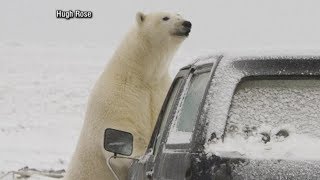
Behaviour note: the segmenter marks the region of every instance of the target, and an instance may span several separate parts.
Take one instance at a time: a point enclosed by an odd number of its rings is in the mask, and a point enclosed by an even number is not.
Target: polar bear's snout
[[[185,35],[188,36],[191,30],[192,25],[190,21],[184,21],[182,24],[183,28],[184,26],[185,31]]]
[[[189,21],[183,20],[185,21],[180,22],[179,25],[179,26],[173,34],[177,36],[187,37],[191,31],[192,23]]]
[[[181,24],[186,28],[191,29],[192,24],[191,23],[190,21],[185,21]]]

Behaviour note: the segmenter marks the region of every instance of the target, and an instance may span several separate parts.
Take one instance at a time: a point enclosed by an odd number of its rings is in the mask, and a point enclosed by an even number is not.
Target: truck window
[[[320,159],[320,86],[320,80],[248,80],[241,83],[237,88],[233,98],[229,112],[228,118],[223,140],[213,139],[209,147],[210,151],[223,156],[224,153],[247,158],[258,159],[282,159],[305,160],[315,160]]]
[[[179,116],[177,120],[177,131],[189,132],[193,131],[197,116],[198,116],[198,112],[200,104],[202,100],[206,86],[208,83],[209,73],[211,72],[204,72],[206,73],[197,74],[193,75],[189,88],[188,88],[186,96]]]
[[[189,143],[196,121],[199,112],[199,107],[202,101],[207,84],[209,79],[210,71],[198,73],[193,74],[189,82],[190,83],[186,83],[184,91],[180,101],[179,108],[177,108],[176,119],[171,128],[167,143],[170,144],[180,144]]]
[[[164,129],[165,131],[166,126],[169,116],[170,113],[173,108],[172,109],[174,102],[175,98],[177,94],[178,93],[182,83],[182,78],[179,78],[175,80],[173,88],[164,110],[160,127],[156,140],[154,148],[154,154],[156,154],[160,145],[162,137],[163,137]]]

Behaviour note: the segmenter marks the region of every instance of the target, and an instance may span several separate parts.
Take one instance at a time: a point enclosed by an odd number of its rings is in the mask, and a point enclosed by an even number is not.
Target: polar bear
[[[104,131],[107,127],[129,132],[133,134],[134,138],[134,147],[132,156],[137,157],[144,154],[155,125],[157,117],[171,82],[168,72],[168,68],[173,56],[184,39],[188,36],[191,29],[191,23],[185,20],[178,14],[174,14],[161,12],[146,14],[139,12],[136,15],[136,24],[128,33],[114,54],[112,58],[96,83],[89,99],[84,123],[75,152],[69,165],[65,179],[70,180],[110,180],[115,178],[106,163],[106,159],[112,155],[104,150],[103,145]],[[117,173],[121,179],[126,179],[128,170],[129,162],[124,162],[119,159],[113,161]]]

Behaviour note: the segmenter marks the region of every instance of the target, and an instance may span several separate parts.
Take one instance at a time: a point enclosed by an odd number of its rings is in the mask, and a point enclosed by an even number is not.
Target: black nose
[[[190,21],[184,21],[182,24],[183,26],[187,28],[191,28],[192,25]]]

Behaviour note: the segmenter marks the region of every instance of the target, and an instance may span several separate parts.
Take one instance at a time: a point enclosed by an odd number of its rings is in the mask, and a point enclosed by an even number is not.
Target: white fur
[[[103,149],[103,136],[105,128],[114,128],[132,133],[134,137],[134,144],[133,157],[141,156],[145,151],[152,133],[157,117],[171,81],[168,72],[168,67],[174,54],[181,43],[185,38],[172,35],[173,33],[181,28],[183,20],[179,15],[164,13],[153,13],[146,15],[138,12],[136,19],[137,23],[127,35],[113,56],[111,60],[97,82],[90,97],[84,123],[78,143],[66,175],[66,180],[108,180],[115,179],[106,164],[106,158],[112,155]],[[121,179],[126,179],[128,168],[130,161],[117,159],[112,161]],[[171,17],[169,21],[161,20],[165,16]]]

